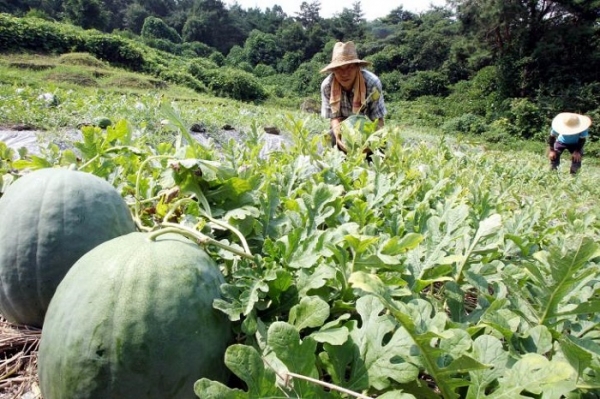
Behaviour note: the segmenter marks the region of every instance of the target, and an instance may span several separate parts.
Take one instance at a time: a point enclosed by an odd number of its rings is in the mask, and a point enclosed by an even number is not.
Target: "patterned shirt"
[[[587,130],[586,130],[580,133],[571,135],[564,135],[560,134],[552,129],[551,131],[551,135],[557,137],[557,141],[565,145],[576,144],[578,143],[580,138],[586,139],[589,135],[589,131]]]
[[[341,102],[339,115],[333,115],[331,109],[330,105],[331,85],[335,75],[332,73],[324,79],[321,85],[321,97],[322,101],[321,108],[321,113],[322,117],[330,119],[340,117],[345,118],[353,114],[352,109],[353,90],[347,91],[342,88]],[[387,112],[384,101],[381,81],[376,75],[369,71],[362,69],[360,70],[365,80],[367,97],[375,88],[379,91],[380,95],[377,100],[369,100],[367,104],[361,112],[361,113],[373,121],[384,117]]]

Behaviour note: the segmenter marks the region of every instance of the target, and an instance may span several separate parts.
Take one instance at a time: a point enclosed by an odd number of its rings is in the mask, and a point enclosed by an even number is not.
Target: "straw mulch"
[[[0,317],[0,399],[41,399],[41,394],[39,388],[37,374],[37,353],[42,330],[29,327],[15,325],[6,321],[1,315]]]

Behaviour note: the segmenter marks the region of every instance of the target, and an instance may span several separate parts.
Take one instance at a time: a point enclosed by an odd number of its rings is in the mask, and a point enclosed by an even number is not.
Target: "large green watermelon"
[[[203,377],[224,382],[228,373],[224,363],[224,353],[232,337],[230,322],[226,315],[213,308],[213,301],[220,296],[220,286],[224,280],[219,268],[206,252],[186,238],[173,234],[160,236],[156,241],[150,240],[147,233],[131,233],[100,245],[82,257],[69,271],[59,286],[50,304],[42,333],[38,362],[40,386],[44,399],[196,399],[193,388],[195,381]]]
[[[135,231],[135,227],[129,208],[115,188],[106,181],[89,173],[56,168],[46,168],[29,173],[13,182],[0,199],[0,313],[10,322],[38,327],[42,326],[46,310],[56,288],[68,270],[81,256],[99,244],[115,237]]]

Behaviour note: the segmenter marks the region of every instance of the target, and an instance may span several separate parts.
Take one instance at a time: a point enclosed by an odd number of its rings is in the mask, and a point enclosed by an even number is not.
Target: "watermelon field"
[[[350,151],[346,155],[328,146],[327,123],[317,114],[200,95],[183,90],[167,95],[158,89],[119,91],[48,84],[31,86],[15,78],[0,85],[0,130],[28,127],[38,132],[35,152],[0,142],[0,201],[18,180],[38,169],[61,168],[96,175],[111,184],[128,206],[137,231],[146,235],[176,234],[201,248],[213,260],[224,277],[212,309],[230,324],[231,337],[217,367],[229,377],[219,380],[198,375],[186,391],[202,399],[311,398],[451,399],[600,398],[600,219],[600,169],[585,158],[579,176],[569,176],[567,156],[558,172],[551,172],[543,153],[495,150],[465,137],[444,135],[434,130],[389,120],[382,131],[368,125],[361,131],[349,128],[345,135]],[[0,344],[0,397],[42,398],[36,368],[39,343],[45,331],[2,321]],[[215,331],[216,325],[185,325],[170,332],[184,335]],[[175,353],[193,341],[185,339],[168,344]],[[146,367],[175,372],[156,358]],[[365,161],[364,148],[376,149],[371,162]],[[169,330],[169,323],[154,328]]]

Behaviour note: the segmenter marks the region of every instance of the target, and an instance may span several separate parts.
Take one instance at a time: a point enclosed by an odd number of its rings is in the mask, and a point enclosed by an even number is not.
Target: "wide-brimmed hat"
[[[355,45],[353,41],[350,41],[345,43],[341,42],[337,42],[334,46],[332,56],[332,62],[320,71],[321,73],[330,71],[338,67],[349,64],[359,64],[362,66],[370,65],[371,63],[367,61],[359,59],[357,53]]]
[[[586,130],[590,127],[592,123],[591,119],[587,116],[574,113],[563,112],[565,113],[560,113],[553,118],[552,123],[552,129],[556,132],[563,135],[573,135],[578,134]]]

